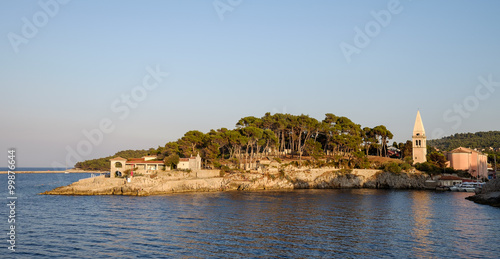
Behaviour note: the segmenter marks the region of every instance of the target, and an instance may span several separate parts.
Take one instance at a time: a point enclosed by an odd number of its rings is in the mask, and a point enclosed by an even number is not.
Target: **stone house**
[[[170,168],[165,166],[164,161],[155,160],[158,158],[155,156],[144,156],[141,158],[136,158],[126,159],[121,157],[117,157],[110,159],[111,164],[110,167],[110,177],[120,176],[123,175],[126,170],[131,170],[132,173],[149,174],[153,173],[157,171],[163,171],[170,170]]]
[[[184,169],[197,170],[201,169],[201,158],[198,153],[198,155],[195,157],[185,158],[181,158],[180,157],[179,162],[177,165],[177,169]]]

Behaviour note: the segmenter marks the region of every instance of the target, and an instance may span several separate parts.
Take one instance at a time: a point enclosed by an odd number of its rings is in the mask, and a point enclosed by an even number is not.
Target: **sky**
[[[136,1],[58,0],[22,1],[0,1],[0,70],[1,104],[0,150],[15,148],[17,167],[72,167],[75,162],[112,155],[121,150],[154,148],[176,140],[189,130],[207,131],[224,127],[232,129],[240,118],[247,116],[261,117],[267,112],[276,113],[307,114],[321,121],[327,112],[347,117],[364,127],[384,125],[395,135],[392,141],[403,142],[410,139],[417,111],[421,113],[428,140],[457,133],[500,130],[500,36],[498,32],[500,1],[433,1],[415,0],[349,1],[307,0],[268,1],[262,0]],[[7,151],[5,160],[0,158],[0,167],[7,167]]]

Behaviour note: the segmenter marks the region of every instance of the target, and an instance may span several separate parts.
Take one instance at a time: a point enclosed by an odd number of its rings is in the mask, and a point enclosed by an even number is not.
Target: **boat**
[[[463,183],[459,189],[459,191],[461,187],[462,191],[468,192],[472,192],[472,193],[476,192],[476,189],[481,189],[484,183],[480,182],[467,182]]]
[[[463,183],[459,185],[458,184],[457,188],[459,192],[465,192],[466,191],[465,188],[468,187],[464,184],[466,183]]]
[[[468,186],[464,188],[466,192],[475,192],[476,187],[472,186]]]

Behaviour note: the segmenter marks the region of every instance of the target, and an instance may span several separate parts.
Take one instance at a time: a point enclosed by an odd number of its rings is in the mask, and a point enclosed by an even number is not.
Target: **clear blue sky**
[[[498,32],[500,1],[398,1],[283,1],[248,0],[236,1],[219,0],[220,9],[225,4],[231,8],[220,16],[211,1],[72,1],[64,5],[54,1],[40,0],[52,4],[46,9],[36,1],[0,1],[0,63],[1,107],[0,148],[5,151],[11,147],[17,148],[18,166],[53,166],[55,161],[65,165],[68,149],[75,149],[86,138],[82,131],[96,129],[103,117],[112,122],[113,132],[103,134],[103,138],[84,159],[107,156],[124,149],[147,149],[178,139],[188,130],[196,129],[204,132],[221,127],[233,128],[239,118],[251,115],[262,117],[266,112],[304,113],[321,120],[326,112],[345,116],[364,126],[386,125],[399,143],[410,139],[417,110],[420,109],[427,134],[446,135],[462,132],[500,130],[500,87],[495,83],[476,92],[481,77],[500,83],[500,36]],[[143,78],[148,75],[147,66],[170,74],[126,115],[111,108],[113,102],[142,84]],[[365,34],[366,24],[371,30],[368,43],[363,45],[347,61],[341,47],[342,42],[356,48],[357,27]],[[454,110],[454,105],[466,102],[465,115]],[[390,22],[385,15],[379,23],[372,13],[391,14]],[[38,32],[28,30],[31,22]],[[6,159],[0,159],[0,166],[6,166]]]

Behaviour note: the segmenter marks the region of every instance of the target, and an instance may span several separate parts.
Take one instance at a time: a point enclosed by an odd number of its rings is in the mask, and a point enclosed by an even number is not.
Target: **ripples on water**
[[[464,199],[468,193],[438,193],[423,191],[399,191],[360,189],[346,190],[302,190],[278,192],[238,192],[192,193],[145,197],[111,196],[42,196],[36,194],[89,176],[85,174],[18,174],[18,251],[10,254],[19,257],[63,257],[68,258],[149,257],[228,257],[337,257],[348,258],[371,257],[435,257],[498,258],[500,251],[498,240],[500,229],[500,209],[473,203]],[[5,175],[0,175],[2,186],[6,186]],[[6,219],[7,210],[3,209],[1,218]],[[3,256],[8,251],[5,241]],[[4,232],[8,227],[2,219]]]

